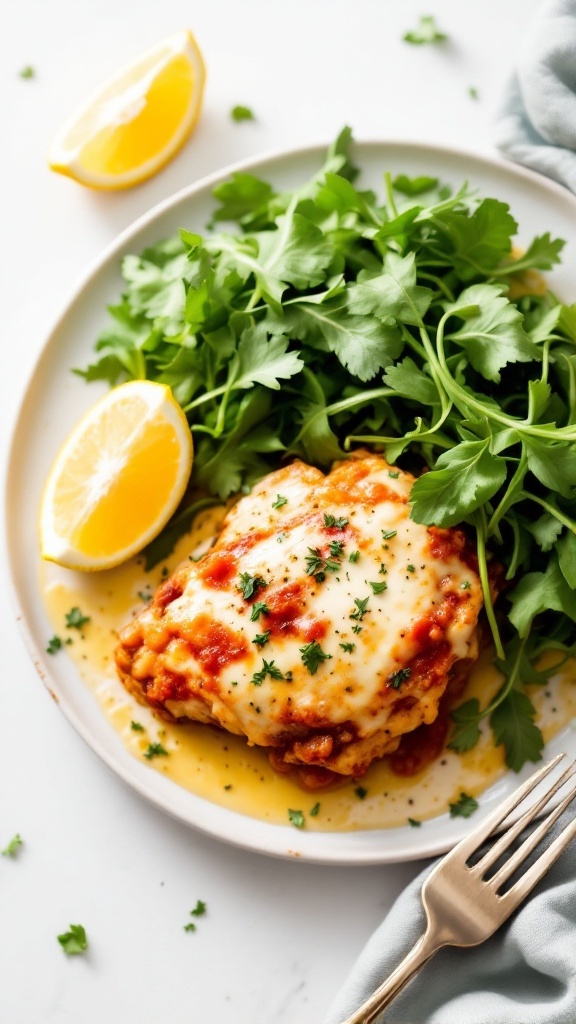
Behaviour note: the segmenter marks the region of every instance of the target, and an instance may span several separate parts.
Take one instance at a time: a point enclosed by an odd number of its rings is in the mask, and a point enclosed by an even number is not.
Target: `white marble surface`
[[[517,51],[523,23],[537,0],[436,0],[430,5],[414,0],[213,0],[203,4],[172,0],[5,0],[0,37],[1,208],[0,283],[2,319],[0,413],[3,462],[22,389],[47,331],[85,265],[131,220],[186,183],[237,159],[271,149],[331,138],[345,122],[360,136],[433,141],[491,153],[491,118]],[[368,936],[419,865],[361,869],[329,868],[271,860],[217,844],[171,821],[129,792],[77,737],[44,690],[26,654],[9,601],[2,558],[2,669],[0,679],[0,847],[19,831],[26,842],[17,859],[0,858],[0,1020],[6,1024],[117,1024],[183,1020],[205,1024],[321,1024],[326,1007]],[[209,66],[207,92],[201,124],[185,149],[165,171],[140,188],[117,194],[95,194],[49,172],[44,160],[49,140],[75,102],[142,49],[184,26],[193,29]],[[442,48],[406,46],[400,36],[429,8],[451,40]],[[90,938],[90,955],[66,959],[54,937],[72,922],[83,922]],[[194,935],[181,929],[198,897],[210,908]],[[258,122],[234,125],[228,112],[236,102],[253,106]],[[28,63],[36,67],[36,78],[23,81],[17,72]],[[467,92],[471,85],[480,91],[476,103]]]

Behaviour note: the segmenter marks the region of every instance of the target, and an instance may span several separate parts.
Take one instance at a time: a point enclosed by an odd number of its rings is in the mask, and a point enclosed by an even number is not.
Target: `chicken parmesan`
[[[472,546],[462,530],[421,526],[410,519],[409,493],[415,478],[376,455],[360,454],[337,464],[327,475],[299,460],[265,477],[228,513],[216,543],[202,558],[185,562],[160,586],[151,602],[122,630],[115,654],[119,675],[129,691],[165,720],[204,722],[245,737],[249,744],[269,748],[273,765],[280,770],[299,769],[313,779],[329,773],[360,777],[373,759],[396,752],[402,736],[434,720],[450,679],[478,657],[478,616],[482,606],[482,590]]]

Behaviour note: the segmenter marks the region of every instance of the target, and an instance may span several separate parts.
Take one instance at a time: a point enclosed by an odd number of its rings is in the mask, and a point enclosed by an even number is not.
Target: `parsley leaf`
[[[268,641],[270,636],[270,630],[268,630],[263,633],[258,634],[253,638],[252,643],[253,643],[261,647],[265,645]]]
[[[476,799],[462,791],[457,802],[449,803],[450,815],[452,817],[462,817],[467,818],[478,809],[479,805]]]
[[[342,530],[348,525],[348,519],[344,517],[337,518],[330,514],[324,514],[324,523],[327,528],[331,528],[333,527],[337,529]]]
[[[520,362],[541,361],[541,351],[530,339],[523,326],[524,316],[517,307],[502,295],[502,285],[478,284],[465,289],[455,303],[447,305],[446,312],[451,316],[458,316],[459,311],[477,307],[479,311],[474,315],[468,315],[459,329],[448,334],[447,338],[464,348],[470,360],[471,365],[487,379],[497,383],[501,380],[500,370],[509,363]]]
[[[397,690],[400,689],[403,682],[410,678],[411,674],[411,667],[405,667],[395,671],[388,676],[388,682],[391,687]]]
[[[207,906],[205,902],[201,900],[197,900],[196,904],[193,910],[190,911],[191,915],[197,917],[204,916],[207,910]]]
[[[148,760],[151,760],[159,756],[168,756],[168,751],[163,747],[161,743],[156,742],[154,743],[150,743],[144,752],[143,757]]]
[[[488,440],[464,441],[440,455],[436,462],[436,468],[417,479],[411,490],[412,509],[410,515],[416,522],[440,526],[453,526],[459,523],[491,498],[505,481],[507,469],[505,459],[490,455]]]
[[[304,828],[305,820],[303,812],[299,810],[288,809],[288,817],[291,824],[295,827],[300,829]]]
[[[275,664],[274,659],[269,662],[263,659],[262,664],[262,668],[252,676],[251,683],[256,686],[261,686],[267,676],[274,680],[283,680],[285,677]]]
[[[36,74],[35,70],[32,66],[28,65],[22,68],[19,73],[19,77],[23,79],[30,79],[34,78]]]
[[[349,614],[349,618],[361,621],[368,610],[369,596],[363,599],[354,598],[355,609],[356,610]]]
[[[132,720],[130,724],[130,727],[132,731],[137,732],[144,732],[144,728],[141,723],[138,722],[134,720]]]
[[[254,114],[249,107],[242,105],[236,105],[231,109],[230,116],[236,122],[240,122],[248,120],[255,120]]]
[[[23,841],[20,835],[17,832],[7,845],[1,852],[1,855],[4,856],[15,857],[19,848],[23,845]]]
[[[481,717],[479,699],[473,698],[460,705],[452,711],[450,716],[455,725],[447,747],[461,753],[474,747],[480,738],[479,722]]]
[[[421,45],[442,42],[448,38],[444,33],[438,30],[434,16],[428,15],[420,15],[418,26],[414,29],[406,32],[402,38],[407,42],[414,45]]]
[[[276,500],[272,503],[272,507],[276,509],[282,508],[288,502],[287,498],[279,494],[277,494]]]
[[[540,760],[544,743],[541,731],[534,723],[535,710],[528,696],[519,690],[513,688],[501,703],[495,708],[490,717],[490,723],[496,745],[504,745],[507,766],[517,773],[527,761],[534,762]]]
[[[379,582],[380,581],[373,582],[369,581],[369,585],[372,589],[373,593],[376,595],[383,593],[387,588],[387,581]]]
[[[48,644],[46,648],[46,652],[52,655],[61,649],[63,645],[63,642],[59,636],[55,635],[49,639]]]
[[[432,293],[430,289],[417,285],[415,255],[411,253],[404,257],[391,252],[385,257],[383,274],[373,276],[358,276],[358,283],[349,288],[349,307],[351,311],[361,314],[372,314],[385,320],[392,318],[402,324],[420,326],[423,322],[423,317],[428,309],[432,298]]]
[[[81,924],[70,924],[68,931],[57,936],[57,939],[66,955],[79,955],[84,953],[88,947],[88,942],[85,929]]]
[[[344,650],[347,653],[352,653],[355,649],[356,644],[347,642],[340,642],[339,644],[340,648]]]
[[[65,614],[66,627],[81,630],[83,626],[90,622],[90,617],[83,615],[79,607],[77,606],[71,608],[69,612]]]
[[[266,581],[260,576],[253,576],[246,572],[240,574],[240,581],[238,586],[245,600],[249,600],[251,597],[255,596],[258,590],[268,585]]]
[[[320,808],[320,804],[318,801],[311,809],[308,814],[312,817],[316,817],[318,815]]]
[[[316,640],[300,648],[299,648],[303,664],[311,675],[314,675],[323,661],[331,659],[332,655],[325,653]]]
[[[269,614],[269,609],[266,603],[257,601],[253,605],[251,610],[250,621],[257,621],[261,614],[265,615]]]

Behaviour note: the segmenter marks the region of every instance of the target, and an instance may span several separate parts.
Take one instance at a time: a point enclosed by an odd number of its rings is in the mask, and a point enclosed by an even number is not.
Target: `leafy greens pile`
[[[486,709],[470,699],[454,711],[453,748],[465,751],[478,740],[480,719],[489,717],[496,744],[504,744],[508,766],[517,769],[540,756],[542,740],[524,684],[543,683],[576,649],[576,306],[562,305],[546,288],[526,286],[531,272],[557,264],[563,242],[544,233],[519,255],[511,247],[517,226],[506,204],[493,198],[480,199],[465,185],[455,193],[431,177],[385,176],[385,200],[353,186],[357,172],[350,159],[351,132],[346,128],[328,151],[324,165],[313,179],[292,192],[281,192],[248,173],[238,173],[213,191],[219,204],[206,237],[186,231],[122,262],[126,288],[117,306],[110,307],[111,324],[97,341],[98,360],[80,373],[89,381],[147,378],[169,384],[188,416],[196,447],[190,495],[168,527],[147,550],[147,568],[163,559],[200,508],[245,490],[283,458],[294,454],[324,469],[355,446],[370,446],[417,473],[428,467],[412,487],[412,516],[417,522],[448,527],[465,522],[475,534],[487,616],[505,683]],[[491,556],[504,566],[508,585],[493,609],[488,565]],[[537,662],[543,650],[559,652],[546,672]],[[236,233],[215,233],[219,222],[236,222]]]

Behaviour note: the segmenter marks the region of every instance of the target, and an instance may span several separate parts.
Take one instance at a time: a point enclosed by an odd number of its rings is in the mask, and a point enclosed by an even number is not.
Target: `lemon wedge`
[[[201,52],[192,34],[186,30],[167,39],[140,57],[113,78],[83,105],[55,138],[49,154],[49,164],[52,169],[94,189],[122,189],[137,184],[154,174],[173,157],[187,139],[197,121],[201,108],[205,76],[205,68]]]
[[[48,477],[41,505],[40,532],[42,557],[66,567],[89,571],[109,568],[121,563],[139,551],[159,533],[179,504],[190,476],[193,451],[191,434],[185,415],[167,386],[148,381],[131,381],[112,390],[86,414],[66,441]]]

